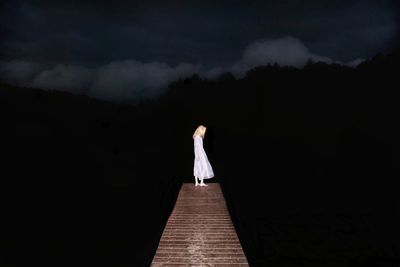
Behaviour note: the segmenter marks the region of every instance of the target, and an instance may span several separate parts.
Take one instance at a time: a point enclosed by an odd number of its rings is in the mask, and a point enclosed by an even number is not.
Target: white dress
[[[197,135],[196,135],[194,139],[194,153],[195,155],[193,172],[195,177],[206,179],[208,179],[214,177],[214,173],[210,163],[203,147],[203,140],[201,136]]]

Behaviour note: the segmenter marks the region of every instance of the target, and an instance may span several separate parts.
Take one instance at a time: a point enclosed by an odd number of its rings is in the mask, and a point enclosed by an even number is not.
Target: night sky
[[[0,78],[4,81],[15,85],[63,90],[91,95],[98,98],[111,100],[134,99],[158,95],[163,92],[170,81],[197,73],[210,79],[228,70],[238,77],[243,76],[247,70],[255,66],[276,62],[282,65],[301,67],[310,59],[316,61],[333,62],[355,66],[364,59],[369,58],[380,52],[388,52],[399,44],[399,4],[392,0],[371,1],[367,0],[301,1],[297,0],[255,1],[154,1],[84,0],[78,1],[34,0],[30,1],[14,0],[1,3]]]

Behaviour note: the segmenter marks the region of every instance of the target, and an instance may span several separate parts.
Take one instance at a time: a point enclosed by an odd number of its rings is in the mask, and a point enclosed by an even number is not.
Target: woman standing
[[[195,180],[195,186],[208,186],[204,183],[204,179],[209,179],[214,177],[214,173],[210,163],[203,147],[203,141],[206,130],[206,127],[202,125],[198,126],[193,135],[194,143],[194,152],[195,156],[194,163],[194,168],[193,168]],[[199,184],[197,179],[201,180]]]

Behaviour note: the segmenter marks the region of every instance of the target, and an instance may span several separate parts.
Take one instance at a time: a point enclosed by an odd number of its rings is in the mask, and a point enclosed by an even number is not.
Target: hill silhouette
[[[396,261],[396,255],[390,254],[396,244],[393,238],[397,219],[398,201],[394,196],[398,187],[399,137],[398,72],[399,54],[399,50],[387,55],[380,54],[362,63],[356,68],[333,64],[310,62],[302,69],[272,65],[257,67],[249,71],[244,78],[238,79],[228,72],[213,80],[204,79],[197,75],[171,83],[166,93],[158,98],[135,105],[113,103],[64,92],[0,85],[3,143],[3,189],[10,229],[18,225],[17,230],[10,231],[7,247],[10,253],[10,261],[18,258],[16,235],[33,237],[31,256],[60,264],[79,256],[100,263],[127,263],[146,266],[155,251],[160,232],[173,205],[181,182],[192,182],[193,154],[192,134],[197,125],[204,124],[208,128],[204,144],[216,176],[214,180],[221,183],[232,217],[250,263],[254,266],[295,261],[281,249],[269,254],[270,248],[277,245],[265,232],[271,219],[292,212],[296,214],[348,214],[352,215],[367,214],[373,235],[364,237],[370,245],[389,254],[377,255],[375,250],[362,256],[358,255],[359,243],[350,243],[349,254],[327,253],[342,246],[341,242],[322,247],[318,258],[309,251],[302,251],[303,259],[349,262],[359,264],[386,259]],[[298,245],[292,244],[289,251],[296,253]],[[306,244],[311,241],[305,237],[300,241]],[[360,223],[353,222],[354,227],[361,227]]]

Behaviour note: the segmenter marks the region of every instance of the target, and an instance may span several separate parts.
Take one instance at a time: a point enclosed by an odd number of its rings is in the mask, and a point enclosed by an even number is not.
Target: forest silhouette
[[[241,80],[230,73],[224,73],[214,80],[205,79],[197,75],[170,83],[166,92],[157,98],[144,100],[138,104],[115,103],[55,90],[42,90],[38,88],[23,88],[2,83],[0,87],[0,101],[3,142],[2,193],[4,200],[7,235],[2,243],[7,255],[2,260],[5,265],[24,260],[66,266],[75,262],[119,266],[148,266],[155,251],[165,223],[172,209],[182,182],[193,182],[193,132],[200,123],[207,127],[204,146],[216,175],[210,182],[220,182],[236,229],[251,266],[271,266],[280,263],[336,262],[351,263],[355,266],[379,266],[364,264],[398,263],[399,257],[394,233],[398,224],[398,201],[395,197],[399,182],[399,121],[400,111],[398,103],[400,49],[387,54],[379,54],[355,67],[309,61],[302,69],[274,64],[252,68]],[[326,229],[342,229],[340,239],[330,242],[328,230],[318,233],[319,237],[328,240],[314,247],[315,231],[296,238],[297,242],[279,242],[296,232],[290,223],[311,228],[317,220],[325,221]],[[278,225],[279,232],[268,232]],[[343,227],[345,221],[352,226]]]

